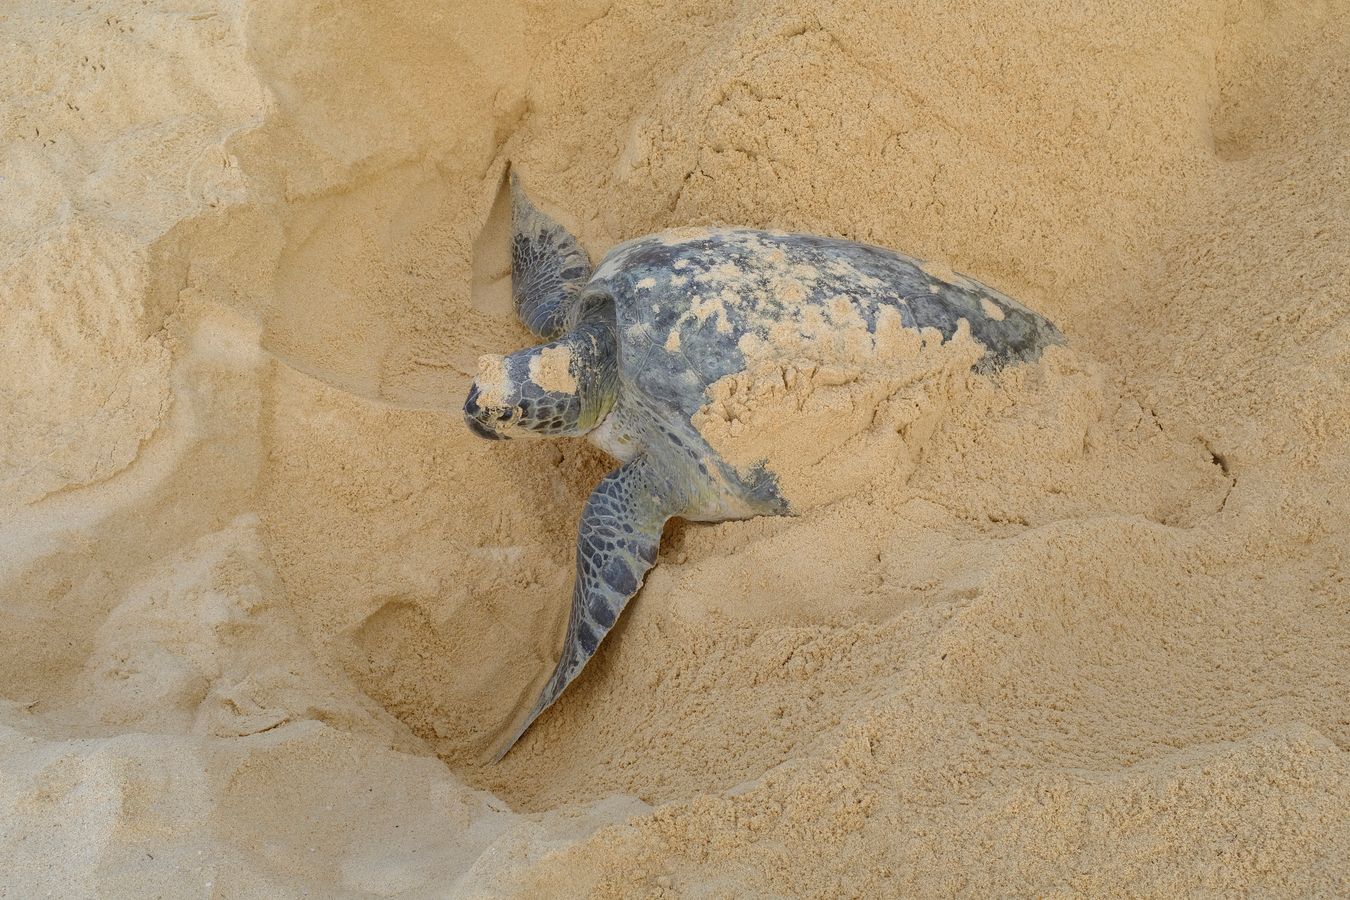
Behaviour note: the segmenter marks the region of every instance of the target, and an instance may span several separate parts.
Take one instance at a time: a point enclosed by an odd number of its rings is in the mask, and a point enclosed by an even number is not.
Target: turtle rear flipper
[[[503,757],[543,711],[556,700],[594,654],[630,598],[635,595],[655,561],[664,523],[678,511],[679,502],[671,496],[665,480],[657,476],[646,456],[640,456],[608,474],[593,491],[582,514],[577,549],[577,569],[570,617],[561,656],[553,673],[526,719],[494,755],[494,763]]]
[[[512,290],[517,315],[533,333],[546,340],[551,340],[563,333],[569,301],[589,279],[591,272],[590,260],[578,241],[564,228],[537,208],[525,194],[517,175],[512,171],[510,178],[512,205]]]

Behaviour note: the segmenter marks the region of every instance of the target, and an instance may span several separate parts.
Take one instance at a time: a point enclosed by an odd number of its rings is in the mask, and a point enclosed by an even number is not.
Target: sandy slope
[[[30,1],[0,12],[0,322],[0,896],[648,896],[1225,893],[1328,894],[1350,891],[1350,156],[1350,4],[1314,2],[1284,13],[1264,3],[940,5],[645,3],[302,4],[50,4]],[[813,417],[789,455],[794,483],[818,487],[801,517],[670,529],[657,571],[589,671],[499,767],[481,767],[482,752],[544,679],[565,618],[574,525],[586,493],[610,462],[581,443],[487,445],[461,428],[456,409],[477,355],[526,343],[506,299],[500,176],[508,158],[596,257],[616,241],[671,225],[732,223],[816,231],[893,246],[975,275],[1057,319],[1072,346],[995,383],[949,373],[868,392],[830,383],[805,387]],[[740,413],[769,418],[781,411],[763,396]]]

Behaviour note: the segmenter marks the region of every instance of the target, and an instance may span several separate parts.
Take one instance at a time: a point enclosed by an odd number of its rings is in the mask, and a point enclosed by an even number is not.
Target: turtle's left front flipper
[[[573,296],[585,285],[591,274],[590,260],[578,240],[557,222],[537,208],[525,193],[514,170],[509,177],[512,202],[512,290],[518,316],[533,333],[546,340],[553,340],[564,331],[569,304]]]
[[[501,747],[493,760],[500,760],[541,713],[556,700],[585,665],[614,624],[627,602],[638,590],[655,561],[663,526],[678,511],[681,503],[645,456],[639,456],[607,475],[592,493],[582,514],[577,549],[577,568],[571,612],[562,652],[557,666],[526,719]]]

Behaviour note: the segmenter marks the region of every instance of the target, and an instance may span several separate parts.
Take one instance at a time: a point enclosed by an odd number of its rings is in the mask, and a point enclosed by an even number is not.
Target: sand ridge
[[[0,19],[10,64],[0,74],[0,316],[9,348],[0,370],[0,894],[86,896],[773,896],[1337,894],[1350,882],[1350,588],[1347,583],[1350,388],[1350,194],[1343,146],[1350,118],[1350,6],[1339,1],[1282,9],[1243,0],[1097,6],[905,4],[535,3],[313,7],[287,1],[152,8],[111,1],[74,9],[20,2]],[[647,584],[585,674],[498,767],[482,757],[545,680],[566,621],[576,517],[610,460],[580,441],[485,443],[463,429],[458,409],[478,358],[533,343],[505,300],[504,172],[508,160],[592,254],[658,229],[738,225],[841,236],[894,248],[981,279],[1056,320],[1071,343],[993,380],[963,372],[960,342],[906,370],[884,352],[764,354],[762,378],[716,386],[705,429],[728,452],[782,403],[807,416],[781,450],[798,485],[818,487],[797,517],[671,527]]]

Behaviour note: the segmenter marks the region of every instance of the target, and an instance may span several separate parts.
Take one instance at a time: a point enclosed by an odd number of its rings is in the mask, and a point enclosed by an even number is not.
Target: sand
[[[46,3],[22,0],[0,14],[0,322],[0,897],[946,896],[1333,895],[1350,891],[1350,3],[1067,4],[569,3]],[[812,231],[888,245],[987,282],[1057,321],[1070,345],[997,380],[968,375],[948,357],[920,367],[802,365],[793,377],[720,385],[708,433],[730,453],[753,454],[758,425],[794,411],[798,428],[773,448],[807,501],[798,517],[670,527],[649,582],[586,673],[499,766],[483,756],[545,680],[565,624],[575,524],[588,490],[613,463],[581,441],[492,444],[469,435],[457,411],[479,357],[527,344],[506,292],[506,162],[596,258],[616,242],[666,227],[730,224]]]

